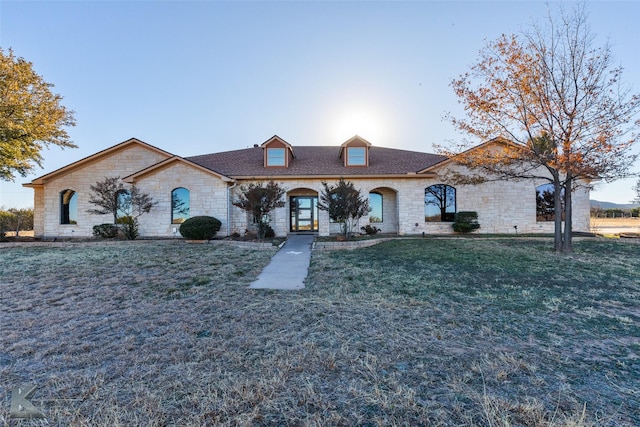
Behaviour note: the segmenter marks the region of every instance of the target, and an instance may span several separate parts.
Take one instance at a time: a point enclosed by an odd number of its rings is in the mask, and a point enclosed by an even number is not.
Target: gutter
[[[231,190],[237,186],[237,183],[234,179],[233,184],[234,185],[228,186],[227,187],[227,236],[230,237],[231,235],[231,208],[232,204],[231,197]]]

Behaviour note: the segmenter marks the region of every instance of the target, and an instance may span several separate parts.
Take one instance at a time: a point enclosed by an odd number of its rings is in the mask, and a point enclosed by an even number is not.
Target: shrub
[[[113,224],[107,223],[93,226],[93,235],[97,237],[106,238],[113,238],[117,236],[118,232],[118,227]]]
[[[364,232],[369,235],[373,235],[381,231],[382,230],[378,228],[369,224],[360,228]]]
[[[470,233],[480,228],[480,225],[477,220],[478,216],[477,212],[473,211],[462,211],[456,213],[454,218],[454,222],[452,225],[454,231],[462,233]]]
[[[272,227],[268,224],[265,224],[264,227],[264,237],[267,238],[274,238],[275,236],[275,232]]]
[[[179,230],[181,235],[187,239],[196,240],[208,240],[214,237],[221,227],[221,223],[218,219],[208,216],[195,216],[184,221],[180,226]]]
[[[119,223],[122,224],[122,229],[124,234],[127,239],[131,240],[135,240],[139,235],[139,224],[137,219],[130,216],[127,216],[119,219]]]

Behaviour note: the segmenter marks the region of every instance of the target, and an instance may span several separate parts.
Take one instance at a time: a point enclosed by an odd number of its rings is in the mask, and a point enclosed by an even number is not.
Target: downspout
[[[231,208],[232,204],[231,197],[231,190],[237,186],[237,182],[233,180],[233,185],[227,187],[227,236],[230,237],[231,235]]]

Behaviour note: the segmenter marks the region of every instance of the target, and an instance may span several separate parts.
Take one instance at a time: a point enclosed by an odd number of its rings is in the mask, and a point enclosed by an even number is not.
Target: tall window
[[[536,221],[554,221],[556,212],[554,199],[555,193],[553,185],[554,184],[548,183],[536,187]],[[562,218],[564,221],[564,207],[563,203],[564,195],[564,190],[562,190],[561,197],[561,212]]]
[[[60,205],[61,209],[60,220],[60,224],[77,224],[77,194],[74,190],[67,189],[60,192]]]
[[[267,166],[286,166],[285,159],[285,148],[267,148]]]
[[[188,189],[180,187],[173,190],[171,194],[172,211],[171,222],[173,224],[179,224],[183,222],[189,218],[190,210],[190,193]]]
[[[383,197],[381,193],[375,192],[370,192],[369,195],[369,205],[371,209],[369,219],[370,223],[383,223]]]
[[[347,147],[347,164],[351,166],[366,166],[366,147]]]
[[[436,184],[425,189],[425,222],[453,222],[456,210],[456,190],[454,187],[444,184]]]
[[[116,223],[123,223],[132,217],[132,212],[131,193],[127,190],[121,190],[116,194],[117,202],[116,219]]]

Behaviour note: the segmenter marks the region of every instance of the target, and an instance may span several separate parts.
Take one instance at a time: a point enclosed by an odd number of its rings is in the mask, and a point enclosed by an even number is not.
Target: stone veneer
[[[83,167],[72,169],[68,173],[64,174],[45,183],[44,188],[36,188],[34,199],[34,233],[36,237],[84,237],[91,236],[93,226],[97,224],[114,222],[110,215],[92,215],[86,211],[96,207],[88,202],[90,193],[90,186],[109,177],[124,177],[163,160],[168,156],[136,144],[128,146],[106,157],[99,157]],[[60,193],[69,188],[78,194],[77,215],[77,224],[60,224]]]
[[[93,207],[88,202],[90,190],[88,186],[107,177],[130,175],[168,158],[165,154],[134,143],[103,158],[98,157],[83,167],[73,168],[67,173],[52,177],[43,188],[35,187],[35,234],[39,237],[91,237],[93,225],[113,221],[109,216],[91,215],[85,211]],[[234,185],[224,181],[215,174],[182,162],[172,162],[167,166],[143,175],[136,181],[136,185],[158,202],[151,212],[140,217],[140,235],[151,237],[168,237],[176,235],[179,225],[171,223],[171,191],[179,186],[190,190],[190,216],[207,215],[217,217],[223,224],[218,236],[236,232],[243,235],[249,223],[247,214],[230,203],[239,194],[240,186],[251,181],[240,181]],[[520,181],[500,181],[481,184],[456,186],[457,211],[478,211],[481,233],[516,233],[532,233],[548,233],[553,231],[553,222],[536,222],[535,187],[546,182]],[[452,234],[451,223],[427,223],[424,219],[424,190],[432,184],[447,183],[445,178],[425,177],[414,174],[389,178],[347,178],[364,194],[374,191],[383,194],[383,222],[372,224],[387,233],[397,233],[401,235],[438,234]],[[278,236],[289,234],[289,196],[294,195],[320,195],[323,179],[279,179],[275,181],[287,190],[285,207],[276,209],[272,214],[272,226]],[[573,195],[574,231],[589,231],[589,191],[580,188]],[[78,195],[78,224],[60,225],[60,192],[67,189],[75,190]],[[319,235],[324,236],[339,232],[340,225],[330,223],[327,212],[319,210]],[[362,219],[356,230],[369,223],[367,217]],[[444,166],[439,173],[444,177],[447,173]],[[332,184],[337,179],[324,179]]]

